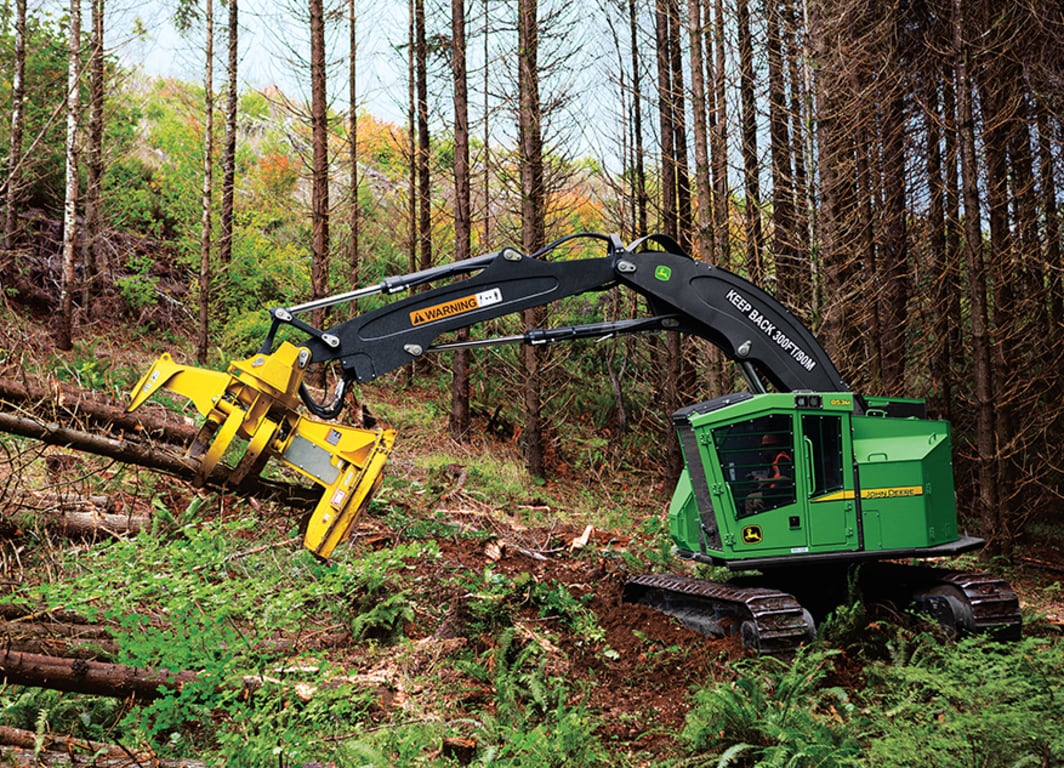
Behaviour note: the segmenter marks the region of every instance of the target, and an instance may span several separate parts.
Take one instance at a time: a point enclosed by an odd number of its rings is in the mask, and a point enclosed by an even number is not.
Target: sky
[[[309,58],[306,25],[296,19],[306,4],[279,0],[242,0],[238,3],[240,26],[238,76],[243,88],[262,89],[275,84],[290,98],[309,100],[309,74],[297,61]],[[172,24],[173,1],[149,0],[130,10],[108,11],[108,44],[124,64],[141,68],[149,75],[170,76],[197,82],[203,81],[204,37],[202,26],[183,37]],[[358,31],[359,101],[374,116],[395,122],[404,122],[407,96],[405,53],[393,47],[406,38],[406,3],[393,0],[374,0],[371,27],[369,17]],[[335,108],[346,109],[348,99],[346,60],[348,48],[347,19],[332,23],[328,46],[336,68],[330,74],[330,94]],[[215,88],[222,86],[225,76],[227,6],[215,0],[215,26],[221,30],[215,41]],[[138,22],[147,32],[142,38],[132,34]]]

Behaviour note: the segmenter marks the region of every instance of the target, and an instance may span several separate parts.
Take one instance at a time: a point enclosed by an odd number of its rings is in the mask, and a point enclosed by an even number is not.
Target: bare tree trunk
[[[490,62],[490,0],[484,0],[483,4],[484,12],[484,23],[483,58],[484,62],[483,95],[483,193],[484,204],[483,235],[482,248],[491,249],[491,217],[492,207],[491,188],[492,160],[490,146],[490,98],[489,77],[491,69]]]
[[[415,72],[415,0],[408,0],[407,75],[408,79],[406,141],[409,166],[407,182],[408,192],[407,224],[408,228],[408,267],[411,272],[418,269],[418,251],[417,184],[418,180],[417,167],[416,77]]]
[[[204,141],[201,215],[200,261],[198,280],[197,362],[206,363],[209,343],[209,326],[211,263],[211,231],[213,180],[213,117],[214,105],[213,82],[213,0],[205,0],[205,53],[204,86],[205,90]]]
[[[452,69],[454,85],[455,147],[454,169],[455,187],[455,260],[460,261],[471,257],[471,189],[469,159],[468,78],[466,63],[466,25],[464,0],[451,0],[452,30]],[[470,350],[460,349],[454,353],[449,430],[452,437],[460,441],[467,439],[470,431],[470,395],[469,376]],[[468,328],[462,328],[457,334],[459,341],[469,339]]]
[[[226,116],[219,246],[219,260],[224,267],[231,262],[234,227],[234,206],[238,105],[238,45],[239,27],[238,4],[237,0],[227,0],[229,6],[227,28],[228,35],[227,48],[227,93]]]
[[[766,7],[768,28],[767,35],[770,152],[773,187],[772,195],[773,249],[777,297],[790,306],[799,306],[800,299],[797,288],[801,280],[801,257],[795,225],[795,200],[788,112],[783,60],[783,24],[778,0],[767,0]]]
[[[4,247],[7,251],[14,247],[17,224],[17,209],[19,202],[19,190],[21,182],[22,145],[24,128],[24,88],[26,48],[26,26],[27,4],[26,0],[16,0],[16,9],[14,35],[14,58],[12,71],[11,92],[12,105],[9,144],[9,153],[6,168],[6,177],[3,181],[5,211],[4,218]]]
[[[846,101],[851,98],[853,76],[839,60],[841,54],[832,43],[840,33],[836,26],[840,21],[835,16],[836,4],[811,3],[810,35],[814,60],[818,62],[815,88],[817,125],[817,165],[820,182],[819,236],[821,257],[819,268],[823,276],[822,341],[834,359],[859,359],[852,321],[857,238],[854,232],[861,223],[871,226],[856,211],[855,181],[858,175],[855,169],[857,150],[854,144],[853,127],[845,121],[857,110]]]
[[[907,305],[909,297],[910,261],[906,201],[906,164],[905,141],[907,130],[905,115],[905,94],[911,89],[902,66],[907,44],[901,11],[892,5],[886,22],[887,38],[884,42],[886,59],[890,62],[888,82],[883,86],[882,153],[882,172],[879,176],[883,192],[882,256],[880,260],[881,312],[882,387],[885,394],[904,395],[906,354],[908,348],[906,331]]]
[[[688,18],[690,49],[691,95],[695,168],[695,196],[694,255],[705,262],[713,259],[713,237],[711,183],[708,153],[708,132],[704,69],[705,56],[702,45],[705,34],[701,10],[702,0],[688,0]]]
[[[687,125],[685,101],[685,90],[681,46],[682,36],[678,0],[667,0],[668,22],[669,57],[674,137],[673,143],[676,172],[677,194],[677,240],[685,250],[690,251],[692,218],[688,155]]]
[[[82,305],[88,311],[92,304],[92,295],[99,269],[100,251],[99,245],[101,186],[103,170],[104,88],[104,0],[92,0],[92,49],[89,57],[90,89],[89,141],[87,171],[87,184],[84,209],[83,270],[83,282]]]
[[[762,235],[757,130],[754,79],[753,43],[748,0],[737,0],[737,29],[740,61],[740,91],[742,136],[741,147],[744,166],[746,263],[746,276],[757,284],[763,283],[763,233]]]
[[[46,421],[0,411],[0,431],[40,441],[44,444],[71,448],[131,464],[161,471],[191,482],[196,476],[197,464],[150,442],[143,443],[101,435],[96,431],[90,433],[52,420]],[[234,492],[264,500],[269,499],[301,508],[317,501],[317,490],[267,480],[257,477],[248,477],[239,488],[228,487],[229,469],[220,465],[206,482],[207,487]]]
[[[961,278],[962,247],[960,203],[959,154],[959,133],[952,65],[947,65],[942,77],[943,101],[943,111],[945,118],[944,148],[945,152],[944,183],[946,258],[949,268],[945,278],[948,282],[944,309],[949,319],[946,343],[950,351],[947,361],[951,392],[955,392],[957,383],[953,372],[954,350],[958,359],[963,357],[962,351],[964,337],[961,304],[964,289]],[[952,395],[944,413],[948,419],[953,415],[954,401]]]
[[[723,0],[715,0],[713,45],[714,57],[713,104],[710,116],[710,150],[714,184],[713,207],[715,234],[716,262],[725,267],[731,267],[731,256],[729,201],[727,164],[728,160],[727,137],[726,60]]]
[[[943,415],[947,414],[952,396],[950,325],[949,300],[953,287],[955,270],[949,259],[947,248],[947,232],[945,188],[939,119],[941,105],[938,95],[939,79],[935,70],[925,75],[922,95],[927,108],[925,127],[927,138],[926,164],[925,169],[929,188],[927,248],[929,252],[931,269],[932,324],[929,333],[933,344],[929,368],[932,380],[930,400],[935,411]]]
[[[325,40],[325,21],[323,0],[310,0],[311,92],[311,117],[313,156],[312,163],[312,258],[311,277],[313,299],[322,298],[328,294],[330,233],[329,228],[329,184],[327,78]],[[326,324],[324,310],[313,310],[312,323],[321,329]]]
[[[1047,278],[1047,309],[1050,327],[1058,327],[1064,319],[1064,276],[1060,267],[1061,261],[1060,223],[1055,180],[1055,164],[1052,137],[1048,116],[1044,107],[1038,105],[1036,115],[1039,144],[1039,161],[1043,219],[1045,223],[1045,241],[1043,262],[1046,266]]]
[[[433,258],[432,245],[431,208],[430,141],[428,118],[428,109],[427,36],[424,0],[415,0],[415,58],[417,102],[417,149],[418,203],[419,269],[426,269],[432,266]]]
[[[972,100],[972,85],[969,74],[970,49],[967,40],[963,0],[952,0],[952,21],[955,62],[958,133],[964,208],[964,232],[970,306],[976,424],[975,445],[978,484],[976,494],[976,511],[982,523],[982,533],[987,539],[989,553],[1000,551],[1000,540],[997,477],[995,463],[994,398],[988,327],[987,281],[982,248],[982,233]]]
[[[0,725],[0,745],[7,748],[0,751],[0,756],[6,764],[14,768],[22,766],[66,766],[80,765],[79,754],[95,768],[126,768],[139,765],[155,768],[206,768],[207,764],[201,761],[184,759],[176,760],[159,759],[151,750],[132,751],[118,744],[106,744],[86,739],[75,739],[68,735],[46,734]]]
[[[80,116],[80,51],[81,21],[80,0],[71,0],[69,8],[69,37],[67,89],[66,174],[66,187],[64,207],[64,218],[62,272],[56,334],[56,346],[62,350],[70,350],[73,346],[73,296],[75,289],[75,271],[77,234],[77,207],[79,190],[78,169],[78,132]]]
[[[545,196],[542,139],[542,114],[539,89],[538,52],[539,20],[536,0],[518,0],[518,68],[520,171],[522,195],[521,216],[522,249],[528,255],[545,245]],[[527,471],[535,477],[543,477],[545,473],[545,450],[541,406],[541,378],[542,352],[539,346],[524,345],[521,352],[523,401],[525,413],[524,448]],[[546,311],[541,307],[522,311],[522,320],[526,328],[542,326]]]
[[[357,54],[358,50],[357,31],[357,13],[355,0],[348,0],[349,50],[349,142],[350,192],[351,196],[349,218],[350,238],[348,252],[349,284],[353,288],[358,287],[361,281],[360,244],[361,213],[359,187],[360,179],[358,141],[358,81]],[[358,313],[357,300],[350,303],[350,313],[353,318]]]
[[[69,420],[93,428],[126,432],[177,445],[186,445],[194,439],[198,429],[178,415],[165,410],[146,407],[133,414],[129,413],[122,407],[108,400],[102,400],[69,384],[49,381],[47,387],[18,381],[10,370],[1,370],[0,375],[0,409],[9,409],[33,414],[50,421]]]
[[[669,0],[655,0],[655,32],[657,73],[658,77],[659,125],[661,148],[661,213],[663,233],[673,238],[678,238],[678,229],[679,225],[677,213],[676,190],[677,186],[674,142],[675,138],[672,89],[672,73],[669,53],[670,49],[669,32]]]
[[[792,191],[794,196],[793,222],[795,264],[788,288],[792,310],[810,325],[816,316],[815,265],[813,254],[813,235],[816,224],[816,196],[809,170],[812,165],[812,132],[810,128],[814,122],[811,112],[810,95],[811,91],[804,19],[799,20],[792,1],[787,0],[784,21],[784,56],[790,87],[790,110],[793,171]]]
[[[644,149],[642,125],[642,111],[641,70],[638,49],[636,0],[628,0],[632,72],[633,82],[633,103],[632,107],[633,117],[634,193],[633,197],[634,213],[633,219],[634,235],[638,237],[647,234],[648,221],[647,217],[648,203],[644,162]]]

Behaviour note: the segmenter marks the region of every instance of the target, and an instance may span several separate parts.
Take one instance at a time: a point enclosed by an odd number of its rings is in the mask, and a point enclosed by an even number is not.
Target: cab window
[[[811,486],[808,496],[815,497],[843,489],[844,485],[841,416],[807,414],[802,416],[802,433],[810,453],[811,473]]]
[[[731,490],[738,518],[746,517],[794,503],[796,499],[794,464],[794,440],[791,417],[785,414],[773,414],[714,429],[713,438],[723,477]]]

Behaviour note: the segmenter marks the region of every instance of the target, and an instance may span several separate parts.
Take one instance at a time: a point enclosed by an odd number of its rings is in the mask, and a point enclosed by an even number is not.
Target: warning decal
[[[502,301],[501,291],[496,288],[428,307],[418,309],[410,312],[411,326],[418,326],[469,312],[498,303]]]

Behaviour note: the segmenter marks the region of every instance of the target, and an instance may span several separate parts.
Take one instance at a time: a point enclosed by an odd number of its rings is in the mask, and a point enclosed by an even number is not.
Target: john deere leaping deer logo
[[[745,544],[759,544],[763,539],[763,533],[761,527],[758,525],[747,525],[742,530],[742,539]]]

